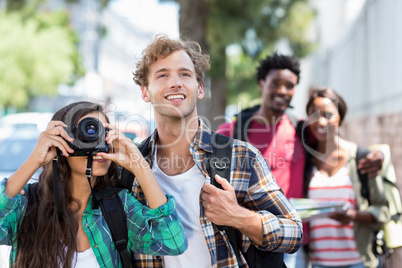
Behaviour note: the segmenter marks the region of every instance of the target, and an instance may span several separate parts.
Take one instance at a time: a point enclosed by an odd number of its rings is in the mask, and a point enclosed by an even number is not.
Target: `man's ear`
[[[263,80],[259,80],[258,86],[259,84],[259,89],[262,93],[264,85],[265,81]]]
[[[204,95],[204,90],[203,85],[201,82],[198,87],[198,91],[197,98],[199,99],[203,99]]]
[[[150,102],[150,96],[149,98],[148,88],[146,86],[142,86],[141,88],[142,92],[142,99],[146,102]]]

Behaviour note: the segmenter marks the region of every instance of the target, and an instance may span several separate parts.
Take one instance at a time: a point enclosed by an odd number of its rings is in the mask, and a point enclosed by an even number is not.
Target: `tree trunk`
[[[187,37],[194,41],[198,42],[201,46],[203,50],[208,50],[206,40],[206,33],[207,11],[208,13],[207,5],[205,0],[199,0],[195,1],[189,0],[179,0],[177,1],[180,5],[179,18],[179,27],[180,33],[182,37]]]
[[[213,85],[212,90],[211,106],[209,110],[209,118],[213,120],[210,121],[211,130],[215,131],[219,125],[225,122],[225,109],[227,104],[226,95],[226,89],[227,85],[224,76],[216,77],[212,78],[211,84]]]
[[[212,130],[216,130],[219,125],[225,121],[223,118],[227,102],[226,97],[225,63],[221,64],[216,64],[212,66],[213,77],[207,76],[204,82],[205,95],[204,99],[198,101],[197,106],[198,114],[206,119]],[[179,27],[181,36],[190,38],[190,39],[199,43],[204,51],[210,53],[206,40],[208,9],[206,0],[199,0],[195,1],[189,0],[177,0],[180,5],[179,22]],[[222,54],[219,55],[219,59],[223,57],[223,62],[225,62],[225,48],[221,49]]]
[[[211,53],[211,58],[213,58],[213,64],[211,67],[211,95],[210,104],[211,106],[208,111],[208,116],[211,120],[210,122],[211,130],[215,131],[219,125],[225,122],[225,111],[227,103],[227,91],[226,68],[226,45],[222,43],[214,49]]]
[[[26,4],[26,0],[6,0],[6,10],[8,11],[12,11],[21,10]]]
[[[205,0],[199,0],[195,1],[187,0],[177,0],[180,5],[179,20],[179,27],[181,36],[188,38],[199,43],[201,47],[204,51],[208,52],[208,48],[206,40],[206,32],[207,14],[208,10],[207,5]],[[210,86],[211,82],[209,77],[207,76],[204,82],[205,96],[203,100],[198,101],[197,106],[198,114],[203,117],[210,121],[212,118],[210,114],[211,104],[211,93]]]

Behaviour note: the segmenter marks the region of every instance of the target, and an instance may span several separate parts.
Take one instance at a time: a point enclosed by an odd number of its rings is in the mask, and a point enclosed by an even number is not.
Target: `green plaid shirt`
[[[168,199],[167,203],[153,210],[142,204],[131,194],[127,191],[123,190],[119,192],[127,218],[128,235],[129,239],[128,244],[128,248],[135,252],[152,255],[177,255],[183,253],[187,247],[187,242],[182,225],[175,208],[175,199],[171,196],[167,195]],[[91,197],[88,203],[88,205],[82,215],[82,225],[90,243],[100,267],[122,267],[119,254],[113,242],[110,231],[100,209],[91,209]],[[16,239],[18,222],[19,223],[25,214],[26,208],[28,201],[27,196],[18,195],[14,198],[8,199],[4,192],[6,179],[0,182],[0,223],[1,227],[0,240],[0,244],[12,246],[10,257],[10,264],[14,263],[17,250],[17,244]],[[28,193],[27,187],[24,192]]]
[[[266,161],[259,151],[253,145],[234,139],[232,154],[230,183],[234,187],[238,203],[244,207],[257,212],[262,218],[264,235],[262,250],[293,253],[302,245],[302,222],[295,210],[286,198],[273,177]],[[200,220],[211,257],[212,267],[248,267],[243,257],[238,260],[225,233],[218,230],[214,224],[205,216],[202,204],[200,204]],[[211,183],[207,154],[212,153],[211,132],[200,118],[198,131],[189,148],[195,163],[206,179],[206,183]],[[163,267],[163,258],[136,254],[136,267],[149,268]],[[146,158],[152,167],[154,161],[153,157],[155,150],[155,142],[157,138],[157,130],[154,131],[149,144],[150,150]],[[145,197],[137,181],[134,181],[134,193],[140,202],[145,203]],[[241,249],[246,252],[252,241],[243,235]]]

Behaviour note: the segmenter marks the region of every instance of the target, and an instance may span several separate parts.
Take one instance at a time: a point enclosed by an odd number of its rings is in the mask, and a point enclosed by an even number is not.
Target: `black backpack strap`
[[[121,260],[124,268],[128,268],[132,267],[131,259],[131,255],[127,249],[128,242],[128,238],[127,219],[122,202],[120,198],[117,193],[123,189],[120,188],[109,188],[95,194],[102,211],[104,217],[109,227],[115,245],[120,255]]]
[[[209,166],[210,170],[211,184],[222,190],[222,186],[215,181],[215,175],[218,175],[230,182],[230,172],[231,162],[233,143],[233,139],[231,138],[215,132],[216,133],[212,133],[212,144],[213,152],[209,156]],[[226,226],[217,226],[219,230],[225,231],[232,246],[237,258],[240,259],[240,250],[238,244],[238,237],[241,235],[236,235],[238,231],[234,228]]]
[[[95,195],[96,200],[101,200],[109,198],[114,196],[123,189],[119,187],[113,187],[111,188],[107,188],[99,192],[96,192]]]
[[[119,201],[121,207],[120,216],[118,217],[113,217],[113,216],[109,219],[105,216],[108,225],[111,230],[113,239],[118,250],[123,263],[123,267],[135,267],[135,262],[130,254],[127,250],[127,246],[128,236],[126,222],[126,216],[123,209],[120,198],[116,194],[115,198],[119,199],[110,204],[115,207],[116,203]],[[120,184],[121,188],[127,189],[131,192],[135,177],[131,172],[123,168],[121,171]],[[101,206],[102,210],[105,209],[109,209],[109,203],[108,199],[105,199],[104,196],[108,196],[114,192],[107,189],[100,193],[97,193],[102,200]],[[138,148],[144,157],[149,153],[149,144],[151,139],[151,135],[143,141],[142,141]],[[117,229],[121,228],[121,223],[116,223],[116,221],[120,221],[119,218],[124,219],[124,229],[116,230],[119,232],[114,236],[112,228]],[[124,246],[124,240],[119,240],[124,234],[125,241],[126,241]],[[124,230],[123,234],[120,230]],[[106,190],[110,191],[112,192],[106,192]],[[106,204],[106,206],[103,205]]]
[[[313,174],[314,162],[314,158],[312,154],[307,150],[305,150],[305,161],[303,179],[303,189],[304,197],[307,197],[308,195],[309,184],[310,184]],[[305,146],[304,143],[303,146]]]
[[[288,117],[290,122],[295,129],[297,135],[302,142],[303,144],[305,139],[307,139],[306,134],[307,136],[307,132],[303,129],[304,120],[299,119],[298,117],[292,114],[286,112],[287,117]],[[303,132],[304,130],[304,134]]]
[[[243,140],[241,141],[246,141],[247,137],[248,129],[250,125],[251,121],[250,119],[251,119],[255,112],[257,112],[261,105],[257,105],[250,108],[246,109],[242,111],[236,116],[237,118],[234,129],[233,138],[234,139]]]
[[[233,146],[233,140],[217,133],[213,133],[212,138],[212,142],[213,152],[210,157],[210,174],[212,179],[213,172],[228,180],[230,183],[230,176],[231,158]],[[270,252],[257,249],[254,245],[250,245],[249,249],[243,254],[250,268],[262,268],[271,267],[286,268],[286,267],[283,261],[283,253]],[[241,240],[242,234],[235,228],[227,226],[217,226],[220,231],[224,230],[236,255],[236,259],[240,260],[240,247],[242,242]],[[225,163],[221,168],[216,168],[215,162],[222,162],[222,158]],[[221,186],[214,180],[211,180],[212,184],[217,187]],[[211,161],[214,157],[217,161]]]
[[[304,149],[305,155],[305,160],[303,178],[303,192],[305,197],[307,198],[309,185],[312,177],[314,165],[314,157],[308,148],[312,149],[311,145],[312,146],[310,138],[311,137],[308,128],[307,121],[300,119],[294,115],[287,113],[286,114],[288,117],[290,122],[296,130],[296,134],[300,140]]]
[[[123,188],[129,189],[131,192],[134,181],[134,175],[129,171],[124,168],[121,171],[120,182],[120,186]]]
[[[309,147],[311,145],[310,142],[310,138],[308,129],[305,120],[300,119],[296,116],[292,114],[285,112],[288,117],[290,122],[296,130],[296,134],[299,138],[302,144],[303,148]],[[303,177],[303,192],[305,197],[307,197],[308,193],[308,189],[312,176],[314,165],[314,158],[312,154],[307,150],[305,148],[305,161]]]
[[[370,199],[369,192],[370,194],[368,183],[368,178],[367,174],[361,174],[360,170],[357,168],[358,175],[361,185],[361,192],[362,196],[368,200],[369,205],[371,204]],[[369,149],[359,146],[357,147],[356,156],[356,166],[357,166],[360,160],[366,158],[366,157],[369,153],[370,152]]]
[[[236,116],[237,118],[234,129],[233,137],[234,139],[238,139],[244,141],[246,141],[248,130],[250,124],[250,120],[255,113],[257,112],[261,105],[257,105],[250,108],[248,108],[242,111]],[[290,121],[290,122],[296,130],[296,132],[299,138],[303,141],[306,137],[302,136],[306,134],[307,133],[303,133],[303,127],[304,121],[299,119],[299,118],[294,115],[287,112],[286,113]]]
[[[215,181],[215,175],[218,175],[226,179],[230,182],[230,172],[232,152],[233,143],[233,139],[218,133],[212,133],[212,143],[213,151],[211,155],[210,153],[209,160],[210,174],[211,180],[211,184],[217,187],[222,189],[221,185]]]

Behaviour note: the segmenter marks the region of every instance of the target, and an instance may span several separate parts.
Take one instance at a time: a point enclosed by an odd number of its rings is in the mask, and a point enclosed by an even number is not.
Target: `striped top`
[[[309,232],[310,238],[311,260],[313,264],[332,266],[340,266],[356,264],[362,262],[359,252],[358,252],[354,236],[353,222],[343,226],[339,221],[328,218],[318,218],[310,220],[310,228]],[[324,176],[314,166],[313,177],[309,186],[309,190],[308,194],[309,198],[324,201],[344,201],[352,207],[356,209],[356,198],[350,175],[346,167],[342,167],[337,173],[330,177]]]

